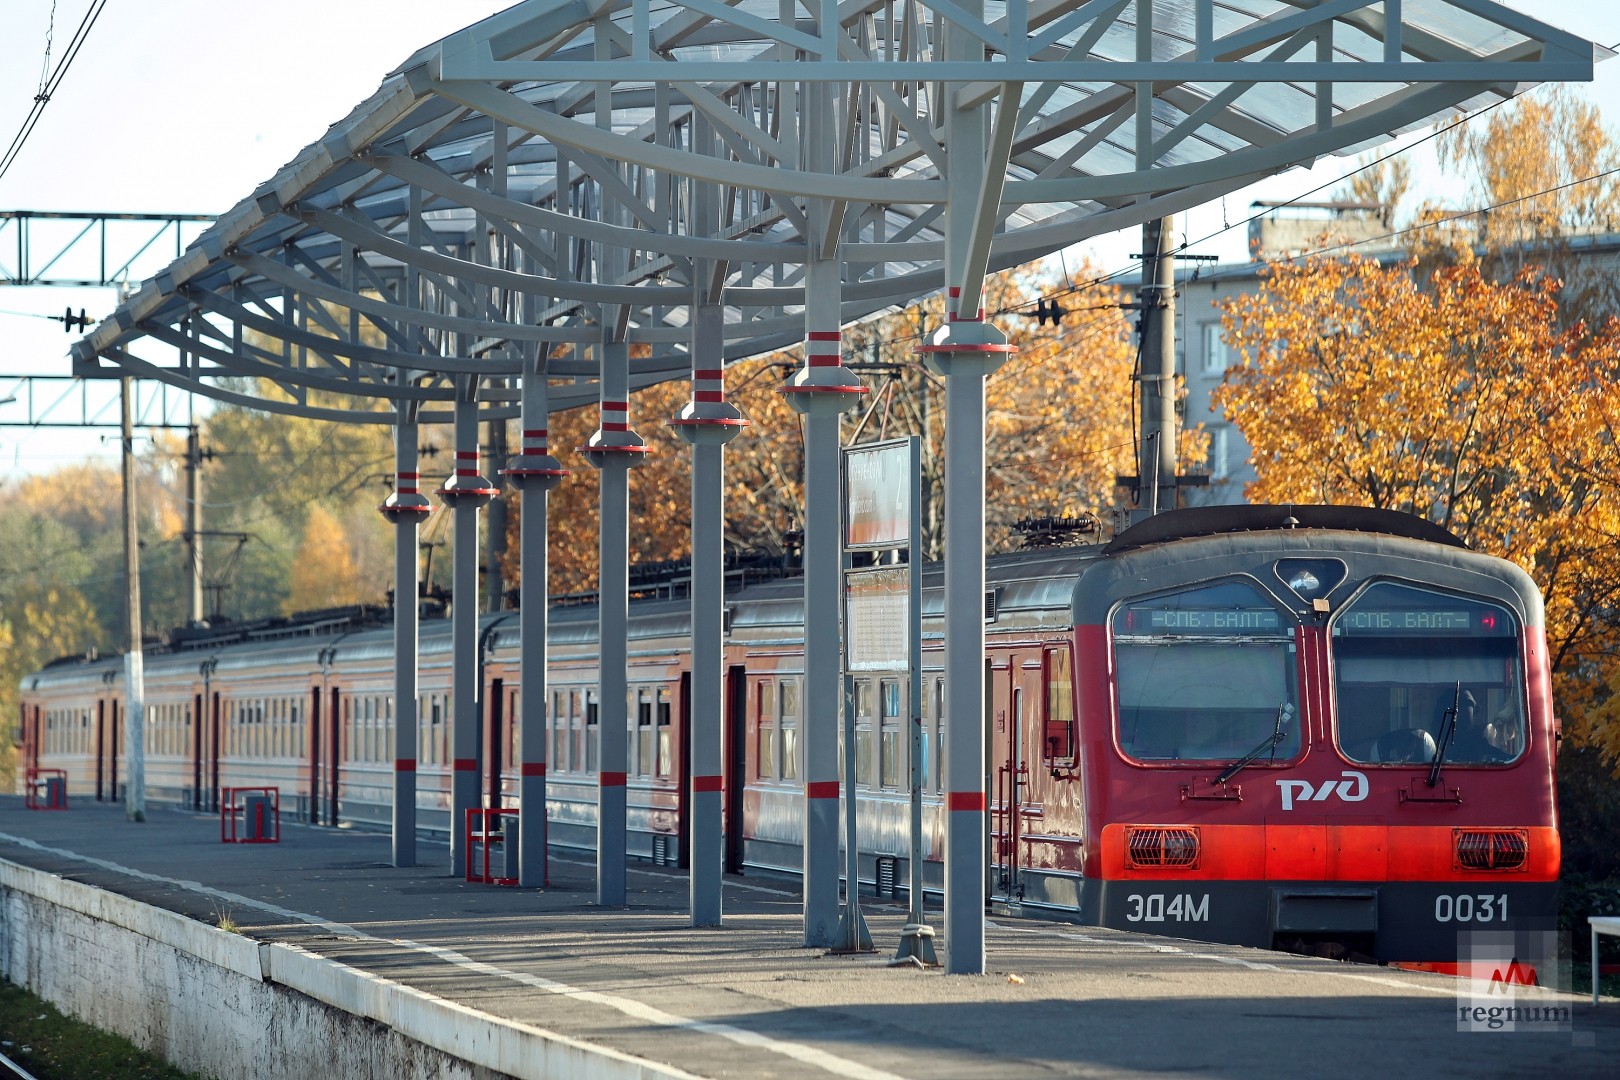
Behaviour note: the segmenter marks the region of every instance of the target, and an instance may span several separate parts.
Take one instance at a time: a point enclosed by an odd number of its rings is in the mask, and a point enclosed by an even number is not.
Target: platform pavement
[[[887,966],[905,916],[902,908],[869,898],[863,904],[879,953],[835,958],[803,947],[799,901],[790,881],[727,878],[723,928],[693,930],[684,916],[686,881],[680,872],[632,864],[628,906],[606,909],[594,904],[593,866],[576,858],[553,857],[550,887],[532,891],[466,883],[449,875],[447,847],[423,843],[418,868],[393,868],[386,835],[288,824],[277,845],[221,845],[216,818],[153,808],[145,823],[127,823],[119,807],[77,800],[67,812],[27,812],[18,798],[0,797],[0,856],[214,923],[228,919],[254,938],[289,942],[471,1007],[706,1077],[848,1080],[1173,1076],[1228,1077],[1620,1076],[1620,1003],[1569,997],[1573,1031],[1458,1032],[1457,982],[1449,978],[1037,921],[991,918],[987,932],[988,974],[962,977]]]

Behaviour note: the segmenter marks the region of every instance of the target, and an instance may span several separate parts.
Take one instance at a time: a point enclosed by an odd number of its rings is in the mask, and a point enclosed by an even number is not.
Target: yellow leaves
[[[292,563],[290,593],[283,607],[287,613],[339,606],[376,598],[362,596],[359,575],[349,538],[337,518],[319,503],[309,508],[302,540]]]

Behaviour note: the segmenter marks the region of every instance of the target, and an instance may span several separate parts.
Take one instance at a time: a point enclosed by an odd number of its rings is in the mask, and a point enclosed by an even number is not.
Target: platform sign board
[[[850,672],[906,671],[909,663],[909,566],[890,566],[847,571],[845,592],[846,667]]]
[[[850,550],[905,548],[912,537],[914,486],[912,473],[916,460],[912,439],[902,439],[845,448],[846,548]]]

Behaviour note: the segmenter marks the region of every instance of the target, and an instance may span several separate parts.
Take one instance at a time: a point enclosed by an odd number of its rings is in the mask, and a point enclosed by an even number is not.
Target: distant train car
[[[1553,791],[1554,728],[1540,594],[1513,565],[1468,550],[1442,529],[1395,512],[1331,507],[1222,507],[1164,513],[1099,546],[1042,549],[989,560],[985,614],[986,726],[989,897],[999,909],[1182,937],[1443,966],[1458,962],[1459,931],[1524,927],[1552,917],[1559,858]],[[276,783],[289,810],[312,824],[388,827],[393,751],[392,632],[349,612],[320,622],[255,628],[146,657],[148,799],[212,810],[222,786]],[[796,874],[802,864],[803,582],[789,578],[727,593],[723,798],[727,870]],[[628,852],[667,865],[686,864],[691,629],[688,601],[667,595],[633,602],[629,629]],[[597,608],[581,603],[552,609],[548,677],[548,821],[552,844],[584,850],[594,845],[599,738]],[[73,792],[115,799],[125,774],[121,659],[61,661],[23,680],[24,763],[68,769]],[[882,890],[906,879],[911,701],[902,675],[856,678],[855,758],[862,878]],[[517,717],[523,688],[515,617],[483,619],[480,764],[485,805],[516,804]],[[449,623],[428,622],[421,633],[418,776],[419,828],[443,836],[449,828],[451,686]],[[946,738],[941,580],[925,569],[922,729],[926,880],[936,888],[942,873],[941,757]]]

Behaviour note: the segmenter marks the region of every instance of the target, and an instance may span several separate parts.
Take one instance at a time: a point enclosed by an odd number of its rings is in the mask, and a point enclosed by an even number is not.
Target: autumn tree
[[[1034,269],[995,276],[988,284],[986,304],[1020,350],[987,384],[987,537],[991,551],[1015,548],[1021,538],[1013,525],[1022,517],[1084,512],[1105,513],[1117,506],[1116,474],[1134,471],[1132,436],[1134,330],[1119,290],[1099,286],[1064,297],[1065,323],[1051,329],[1011,313],[1028,311],[1031,298],[1053,290],[1058,282]],[[750,426],[727,448],[725,539],[730,550],[779,555],[803,520],[803,428],[778,389],[803,362],[796,349],[735,363],[727,371],[728,397],[750,418]],[[872,392],[840,425],[844,444],[918,433],[923,436],[925,544],[937,558],[943,499],[943,382],[926,370],[915,349],[944,319],[944,300],[933,297],[903,311],[844,328],[845,362],[859,365]],[[631,562],[684,558],[690,539],[689,447],[664,421],[677,413],[690,392],[684,379],[632,394],[629,419],[651,448],[645,463],[631,472]],[[575,473],[549,497],[550,585],[554,594],[594,588],[597,547],[595,474],[574,452],[597,426],[594,408],[553,415],[549,425],[553,451]],[[511,514],[507,580],[517,582],[518,514]],[[1184,462],[1201,462],[1204,440],[1194,432],[1183,443]]]
[[[1557,283],[1528,271],[1506,284],[1489,281],[1477,265],[1443,268],[1424,279],[1411,262],[1390,266],[1352,258],[1273,265],[1257,293],[1225,302],[1223,324],[1244,357],[1215,395],[1215,404],[1235,420],[1252,449],[1258,479],[1245,490],[1250,501],[1341,503],[1400,509],[1442,525],[1477,549],[1516,561],[1534,576],[1547,598],[1547,635],[1562,709],[1577,735],[1620,755],[1620,725],[1607,724],[1599,687],[1616,677],[1620,603],[1620,491],[1604,478],[1620,475],[1620,450],[1612,429],[1590,422],[1613,384],[1620,335],[1612,324],[1594,333],[1582,324],[1559,328]]]
[[[335,515],[317,503],[310,508],[305,518],[303,536],[292,563],[288,597],[284,603],[286,613],[319,609],[357,603],[367,599],[380,599],[380,595],[369,597],[363,595],[360,575],[353,552],[350,538]]]

